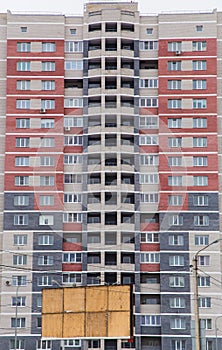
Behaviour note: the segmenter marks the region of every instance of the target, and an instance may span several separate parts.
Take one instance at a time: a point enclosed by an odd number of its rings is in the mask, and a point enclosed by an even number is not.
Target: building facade
[[[222,101],[222,12],[145,15],[139,13],[137,2],[97,2],[87,3],[83,16],[69,16],[54,14],[22,14],[14,13],[0,14],[0,132],[1,280],[0,327],[0,350],[19,349],[32,350],[87,349],[100,348],[106,350],[129,348],[140,350],[194,350],[194,278],[191,264],[195,253],[220,237],[221,130]],[[93,339],[82,342],[78,339],[56,340],[41,340],[41,289],[46,288],[95,284],[134,284],[134,338],[130,342],[119,339]],[[216,339],[222,347],[222,314],[220,241],[206,249],[198,257],[199,312],[203,327],[201,331],[203,348],[207,350],[216,350]]]

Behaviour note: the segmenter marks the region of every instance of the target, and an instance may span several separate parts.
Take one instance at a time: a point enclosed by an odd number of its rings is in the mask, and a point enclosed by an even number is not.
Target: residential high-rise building
[[[83,16],[52,14],[0,13],[0,205],[1,209],[0,232],[1,265],[0,350],[18,349],[31,350],[89,349],[118,350],[125,347],[140,350],[194,350],[194,297],[195,282],[191,265],[193,257],[200,249],[205,248],[198,256],[198,275],[199,311],[201,322],[202,349],[211,350],[222,347],[222,301],[221,287],[222,267],[220,242],[207,246],[221,237],[220,230],[221,153],[222,115],[222,12],[188,13],[168,13],[156,15],[144,15],[138,12],[138,3],[105,1],[87,2]],[[133,284],[134,298],[134,337],[131,342],[114,339],[89,339],[41,340],[41,288],[94,284]]]

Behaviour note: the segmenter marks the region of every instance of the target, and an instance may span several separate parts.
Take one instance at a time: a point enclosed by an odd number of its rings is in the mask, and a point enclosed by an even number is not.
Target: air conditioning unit
[[[181,50],[178,50],[174,53],[176,53],[176,55],[181,55]]]
[[[45,108],[41,108],[40,111],[41,114],[45,114],[46,113],[46,109]]]
[[[64,127],[65,132],[66,131],[70,131],[70,127],[68,126],[66,127]]]

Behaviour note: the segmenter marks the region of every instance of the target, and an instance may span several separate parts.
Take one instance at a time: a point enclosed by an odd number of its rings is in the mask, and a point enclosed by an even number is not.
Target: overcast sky
[[[6,12],[8,8],[10,11],[41,11],[58,12],[66,14],[82,14],[83,12],[84,3],[90,2],[90,0],[0,0],[0,12]],[[211,10],[216,8],[222,12],[222,0],[183,0],[185,1],[177,0],[138,0],[139,6],[139,10],[143,13],[158,13],[162,11],[192,10]]]

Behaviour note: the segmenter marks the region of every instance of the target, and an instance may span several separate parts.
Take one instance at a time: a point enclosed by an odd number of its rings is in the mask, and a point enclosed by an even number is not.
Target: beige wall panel
[[[4,195],[2,194],[0,194],[0,210],[3,211],[4,209]],[[1,192],[2,190],[4,189],[0,187]]]
[[[184,71],[188,71],[192,70],[192,61],[190,60],[182,60],[181,65],[181,70]]]
[[[5,159],[4,157],[0,157],[0,171],[2,169],[3,170],[4,169],[4,165]]]
[[[0,115],[3,116],[6,114],[6,99],[5,98],[1,98],[0,101]]]
[[[41,126],[41,119],[39,118],[31,118],[30,121],[30,128],[35,128],[39,129]]]
[[[138,10],[138,4],[136,3],[115,3],[115,8],[118,10],[134,11],[133,12]],[[101,10],[101,4],[97,3],[88,3],[86,6],[86,11],[88,12]],[[103,5],[103,9],[108,9],[108,10],[113,8],[113,4],[111,3],[104,3]]]
[[[75,203],[71,204],[69,203],[65,203],[64,206],[64,211],[68,211],[66,212],[71,211],[71,212],[73,211],[80,212],[82,211],[82,207],[81,203]],[[96,204],[94,204],[94,209],[96,210],[95,208]],[[78,194],[80,192],[79,190]]]
[[[221,55],[222,53],[222,35],[219,42],[219,39],[217,42],[217,46],[218,58],[222,59]],[[222,32],[222,30],[220,31],[218,32]],[[221,26],[222,28],[222,25]]]
[[[33,156],[35,157],[30,157],[30,166],[33,167],[39,167],[40,165],[40,157],[36,156],[37,157]]]
[[[1,42],[0,58],[1,59],[5,59],[7,54],[7,42]],[[1,40],[3,40],[2,36],[1,38],[0,36]]]
[[[192,50],[192,41],[182,41],[182,52],[191,52]]]
[[[5,84],[6,82],[6,64],[7,66],[6,60],[4,61],[0,61],[0,77],[1,79],[5,79]]]
[[[141,306],[140,304],[140,313],[143,314],[159,314],[161,313],[160,306],[161,305],[146,305],[142,304]]]
[[[5,124],[6,120],[4,116],[2,117],[0,117],[0,135],[5,135]]]
[[[65,78],[82,78],[83,76],[83,70],[66,70],[65,73]],[[100,75],[101,73],[96,72],[99,73],[95,75]]]
[[[191,99],[182,99],[182,109],[192,109],[193,107],[193,100]]]
[[[0,175],[0,191],[3,192],[4,190],[4,175]]]
[[[217,86],[217,96],[221,96],[222,98],[222,79],[218,79],[217,82],[218,83]],[[220,61],[221,63],[222,66],[222,60]]]
[[[192,80],[182,80],[181,85],[182,90],[192,90]]]
[[[194,185],[193,176],[183,176],[182,181],[183,186],[192,186]]]
[[[31,90],[41,90],[41,80],[31,80],[31,85],[30,83]]]
[[[222,116],[220,116],[217,118],[218,128],[218,132],[219,136],[222,135]],[[222,140],[221,141],[222,143]]]
[[[31,71],[42,71],[42,65],[41,61],[31,61],[31,69],[30,67]]]
[[[0,80],[0,96],[5,97],[6,95],[6,81],[4,80]]]
[[[41,100],[39,99],[31,99],[30,102],[30,108],[33,109],[39,109],[40,111],[41,107]]]
[[[140,97],[149,97],[158,96],[158,91],[157,89],[153,89],[141,88],[140,91]]]
[[[193,126],[193,119],[191,118],[182,118],[182,128],[192,128]]]
[[[147,59],[148,56],[150,58],[148,59],[154,58],[158,58],[158,50],[140,50],[140,59]]]
[[[35,188],[35,186],[39,187],[40,185],[40,176],[30,176],[29,179],[30,186],[34,186]]]
[[[182,140],[182,147],[185,148],[192,148],[193,146],[193,138],[191,137],[183,137]]]
[[[193,157],[190,157],[186,156],[188,157],[183,157],[182,162],[183,166],[186,167],[192,167],[193,165]]]
[[[41,139],[37,137],[33,138],[31,136],[30,141],[30,148],[39,148],[41,144]]]
[[[31,42],[31,52],[36,52],[34,53],[38,52],[42,52],[42,43],[40,42]]]
[[[222,115],[222,98],[220,98],[222,97],[218,98],[217,102],[218,100],[218,104],[217,113],[221,115]]]

